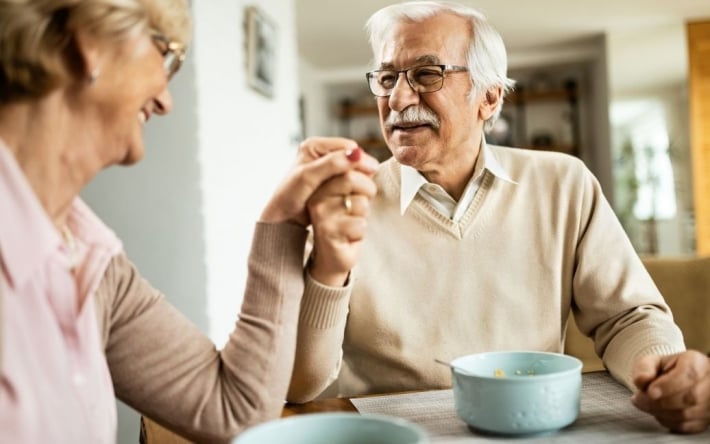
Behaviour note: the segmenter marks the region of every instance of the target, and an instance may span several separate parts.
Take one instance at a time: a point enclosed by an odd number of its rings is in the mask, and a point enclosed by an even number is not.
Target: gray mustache
[[[425,107],[417,107],[411,106],[404,109],[401,113],[393,110],[391,110],[385,122],[385,126],[390,129],[394,126],[413,123],[416,124],[426,124],[430,125],[435,129],[439,129],[440,125],[440,121],[437,114]]]

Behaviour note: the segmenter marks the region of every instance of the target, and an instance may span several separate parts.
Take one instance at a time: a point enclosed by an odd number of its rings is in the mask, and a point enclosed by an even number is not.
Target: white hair
[[[513,88],[515,81],[507,77],[507,54],[502,38],[482,13],[470,7],[451,2],[439,1],[410,1],[388,6],[377,11],[370,17],[365,26],[377,65],[382,61],[377,59],[381,53],[386,40],[390,35],[395,25],[400,22],[418,23],[439,14],[449,13],[467,19],[473,32],[466,57],[473,88],[471,94],[471,99],[494,88],[502,88],[502,94],[492,115],[484,124],[484,130],[489,131],[500,114],[505,94]]]

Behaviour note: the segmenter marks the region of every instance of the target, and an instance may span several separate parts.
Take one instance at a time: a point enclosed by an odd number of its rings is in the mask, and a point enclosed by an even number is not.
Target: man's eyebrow
[[[415,58],[414,63],[408,66],[415,66],[429,64],[441,64],[440,60],[438,56],[432,55],[423,55]],[[380,64],[378,69],[385,70],[393,70],[396,68],[394,64],[390,62],[384,62]]]
[[[433,55],[422,55],[424,56],[420,56],[415,59],[415,64],[439,64],[440,60],[437,56]]]

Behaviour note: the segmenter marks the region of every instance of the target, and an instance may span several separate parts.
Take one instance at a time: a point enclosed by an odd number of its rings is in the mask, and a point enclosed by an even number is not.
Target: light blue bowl
[[[246,430],[234,440],[232,444],[278,444],[283,443],[300,444],[428,444],[429,441],[424,431],[418,426],[403,419],[381,415],[362,415],[354,413],[316,413],[295,416],[284,419],[270,421]]]
[[[452,377],[454,397],[457,415],[473,428],[484,432],[513,435],[545,433],[557,430],[574,422],[579,413],[582,378],[581,374],[582,362],[571,356],[554,353],[518,351],[477,353],[452,360]]]

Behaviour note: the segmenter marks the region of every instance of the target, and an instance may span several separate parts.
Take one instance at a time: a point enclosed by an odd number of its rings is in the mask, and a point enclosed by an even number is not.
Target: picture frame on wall
[[[247,82],[249,86],[267,97],[272,98],[274,94],[276,69],[276,63],[277,27],[274,21],[267,16],[263,11],[255,6],[247,6],[246,11],[246,19],[247,73]]]

